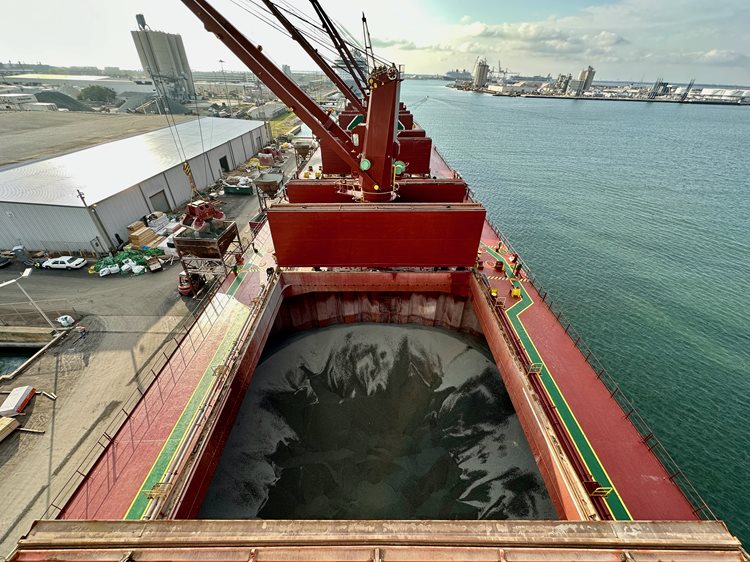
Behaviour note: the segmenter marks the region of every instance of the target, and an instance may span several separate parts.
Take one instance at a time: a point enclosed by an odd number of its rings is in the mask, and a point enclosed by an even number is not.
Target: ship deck
[[[569,335],[567,331],[522,271],[519,277],[513,276],[513,265],[510,251],[503,244],[489,223],[485,223],[480,254],[490,286],[498,290],[499,296],[507,296],[505,313],[529,360],[540,368],[540,379],[576,449],[589,471],[601,486],[613,488],[605,500],[614,519],[660,520],[689,520],[697,518],[693,507],[656,457]],[[514,298],[509,295],[512,285],[519,287],[521,296]],[[497,262],[502,263],[502,271],[494,271]]]
[[[40,562],[46,560],[85,562],[133,561],[135,555],[139,561],[160,561],[191,562],[201,560],[220,562],[241,562],[262,560],[266,562],[381,562],[438,562],[567,561],[616,562],[625,560],[652,561],[747,561],[739,541],[728,534],[721,522],[632,522],[446,521],[249,521],[97,521],[91,522],[39,521],[21,542],[11,562]]]
[[[270,229],[266,223],[256,239],[257,254],[250,250],[238,275],[227,278],[190,334],[171,358],[118,432],[99,441],[104,451],[91,469],[81,475],[82,481],[68,501],[60,500],[57,516],[66,519],[141,519],[146,513],[175,456],[192,438],[190,428],[206,406],[208,393],[217,371],[233,352],[240,333],[251,317],[258,314],[258,303],[266,278],[266,268],[275,266]],[[689,520],[698,518],[694,508],[650,449],[650,445],[633,425],[537,290],[521,271],[519,279],[514,277],[510,250],[502,244],[490,223],[485,221],[479,253],[487,283],[502,296],[507,295],[514,284],[520,288],[520,298],[506,297],[505,311],[510,327],[531,364],[538,366],[539,381],[577,454],[598,484],[610,493],[603,498],[612,519],[629,520]],[[501,272],[494,268],[499,261]]]

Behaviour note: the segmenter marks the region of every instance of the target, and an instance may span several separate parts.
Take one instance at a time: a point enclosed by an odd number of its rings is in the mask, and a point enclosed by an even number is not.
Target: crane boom
[[[363,35],[364,41],[365,56],[366,62],[369,68],[375,68],[375,60],[369,28],[366,17],[364,12],[362,12]],[[370,59],[372,59],[372,65],[370,65]]]
[[[306,124],[321,141],[329,143],[338,156],[367,184],[375,183],[367,172],[359,170],[358,150],[347,133],[332,119],[330,114],[321,107],[291,79],[287,76],[269,59],[262,52],[262,47],[254,45],[211,5],[205,0],[181,0],[203,23],[206,29],[214,34],[263,82]]]
[[[302,34],[286,17],[271,0],[263,0],[264,3],[271,12],[290,34],[300,45],[354,107],[354,109],[365,114],[365,108],[360,99],[327,62],[323,58],[319,53],[308,41]]]

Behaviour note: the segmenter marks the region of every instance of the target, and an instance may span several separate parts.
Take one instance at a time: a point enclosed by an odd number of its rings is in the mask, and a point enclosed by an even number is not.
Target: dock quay
[[[0,348],[40,348],[52,341],[56,332],[49,327],[28,327],[6,326],[0,326]]]

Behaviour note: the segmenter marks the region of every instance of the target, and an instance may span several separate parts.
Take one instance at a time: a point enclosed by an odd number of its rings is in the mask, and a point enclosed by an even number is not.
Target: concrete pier
[[[57,333],[49,327],[0,326],[0,348],[40,348],[52,341]]]

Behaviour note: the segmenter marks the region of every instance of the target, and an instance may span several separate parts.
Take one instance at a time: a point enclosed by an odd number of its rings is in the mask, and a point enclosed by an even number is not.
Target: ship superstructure
[[[178,344],[149,389],[127,414],[120,428],[103,438],[101,455],[89,463],[49,511],[53,521],[38,522],[21,544],[14,560],[112,560],[181,559],[192,560],[361,560],[742,559],[740,543],[719,523],[610,376],[551,303],[547,292],[500,231],[494,226],[460,174],[449,165],[400,99],[401,69],[379,65],[368,75],[367,96],[356,95],[346,83],[336,82],[349,103],[335,118],[308,96],[206,0],[182,0],[313,132],[321,144],[308,165],[322,169],[321,177],[288,181],[285,198],[268,207],[267,220],[254,223],[252,247],[238,272],[217,285],[211,303]],[[435,326],[484,337],[498,368],[559,520],[546,522],[258,521],[195,521],[241,404],[269,337],[335,324],[363,322]]]

